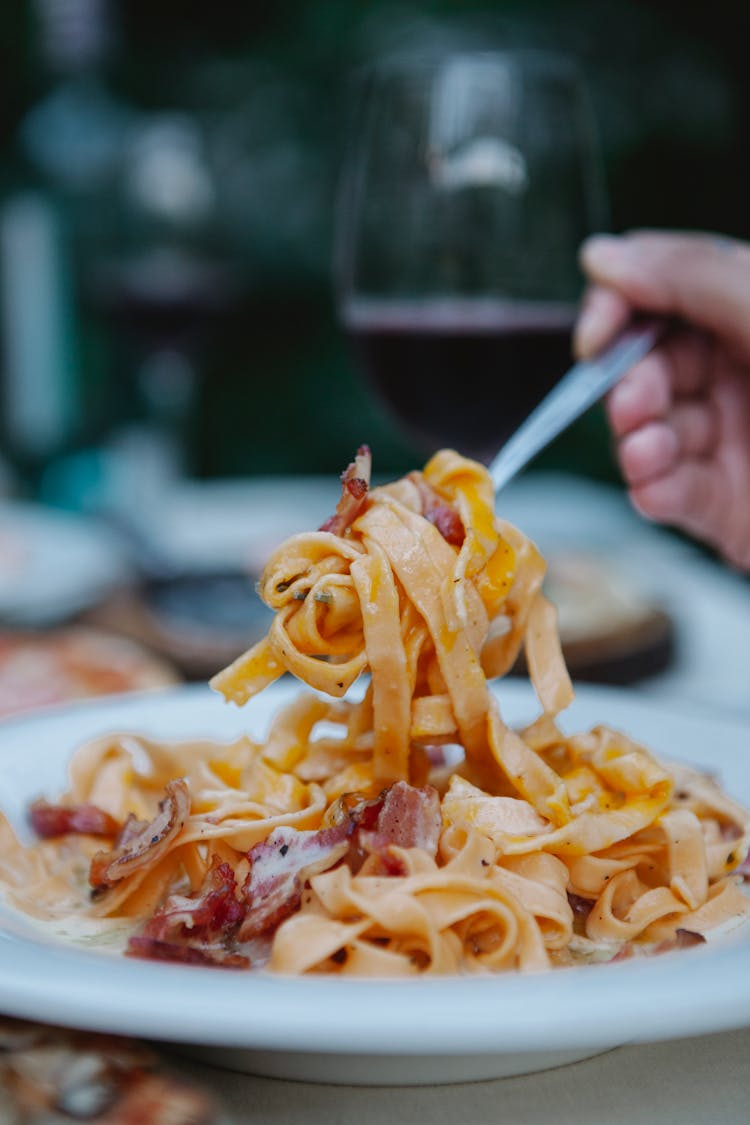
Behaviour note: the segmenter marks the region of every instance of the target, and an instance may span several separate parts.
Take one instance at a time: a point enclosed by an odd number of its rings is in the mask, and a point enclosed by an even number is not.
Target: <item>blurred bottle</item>
[[[79,442],[90,440],[96,428],[96,412],[91,403],[89,366],[85,363],[78,300],[78,281],[81,265],[96,244],[108,220],[101,196],[133,121],[133,111],[109,91],[106,74],[114,43],[110,0],[35,0],[37,75],[42,92],[20,123],[16,146],[15,190],[4,200],[0,214],[0,330],[3,342],[0,393],[0,445],[28,490],[36,491],[50,466]]]
[[[112,205],[111,228],[87,263],[84,285],[87,309],[107,326],[111,341],[109,382],[116,423],[113,438],[117,449],[152,447],[157,461],[177,476],[192,469],[197,392],[204,353],[235,300],[239,282],[218,203],[216,174],[200,119],[188,113],[164,112],[143,115],[123,150],[108,194]],[[128,440],[136,430],[138,442]]]

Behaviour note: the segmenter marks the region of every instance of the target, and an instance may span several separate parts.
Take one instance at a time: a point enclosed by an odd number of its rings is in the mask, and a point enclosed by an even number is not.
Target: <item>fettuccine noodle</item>
[[[59,805],[35,805],[31,820],[43,839],[24,848],[0,818],[0,881],[10,902],[41,919],[85,918],[89,933],[124,925],[133,955],[229,966],[264,965],[277,972],[397,975],[527,970],[674,948],[748,917],[750,906],[736,873],[750,847],[750,816],[707,777],[687,767],[663,764],[625,734],[603,727],[568,737],[555,720],[574,697],[559,642],[555,609],[542,592],[545,564],[530,539],[495,515],[492,484],[485,468],[448,450],[438,453],[422,471],[370,491],[368,450],[347,471],[337,513],[321,530],[292,536],[271,555],[259,584],[260,597],[276,612],[267,636],[211,681],[214,688],[240,707],[287,671],[312,688],[278,713],[264,742],[165,744],[135,735],[101,737],[78,750],[70,765],[70,787]],[[507,726],[487,681],[510,671],[523,647],[541,712],[533,724],[520,732]],[[365,672],[370,678],[360,699],[343,698]]]

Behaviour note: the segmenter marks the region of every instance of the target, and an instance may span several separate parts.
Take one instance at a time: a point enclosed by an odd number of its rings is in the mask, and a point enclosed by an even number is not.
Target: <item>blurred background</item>
[[[18,508],[24,500],[85,516],[105,517],[97,542],[116,532],[147,579],[172,579],[188,542],[204,573],[212,569],[223,582],[239,560],[221,556],[220,542],[243,519],[240,506],[262,482],[266,529],[253,549],[256,557],[286,529],[271,518],[290,498],[276,478],[289,476],[300,519],[331,504],[306,477],[340,472],[362,440],[373,446],[377,474],[391,476],[423,461],[423,451],[389,416],[355,365],[336,315],[332,279],[332,246],[354,71],[394,50],[421,46],[528,47],[561,51],[578,62],[589,89],[603,159],[610,229],[653,226],[713,229],[749,237],[750,77],[746,60],[746,2],[715,0],[709,10],[671,0],[358,0],[256,0],[251,4],[189,0],[17,0],[0,14],[0,488],[13,501],[4,514],[6,575],[31,570],[13,554],[10,530],[39,513]],[[595,409],[548,450],[536,468],[619,486],[602,415]],[[8,578],[4,610],[0,572],[0,618],[32,628],[55,620],[56,613],[29,609]],[[205,612],[212,621],[222,614],[248,637],[250,627],[226,582]],[[154,500],[184,480],[222,483],[219,491],[182,494],[161,509]],[[152,526],[173,520],[173,552],[146,535],[142,513],[153,508]],[[223,505],[224,526],[208,535],[203,518]],[[222,648],[182,670],[199,675],[225,652]],[[82,608],[73,600],[56,618],[69,619]],[[662,665],[674,649],[660,633]],[[110,587],[121,576],[116,562],[107,574]]]
[[[340,470],[360,440],[371,442],[379,472],[390,473],[413,465],[417,451],[390,424],[358,378],[334,315],[331,282],[332,227],[350,75],[362,63],[405,44],[441,41],[488,45],[553,47],[577,58],[589,84],[604,157],[612,230],[638,226],[699,227],[748,236],[747,189],[750,153],[750,84],[745,55],[746,7],[741,0],[716,0],[710,10],[667,0],[485,0],[360,1],[257,0],[252,4],[125,0],[18,0],[0,15],[0,190],[22,210],[4,223],[3,310],[3,452],[35,489],[51,460],[105,443],[122,424],[161,411],[186,432],[190,472],[200,476]],[[58,337],[27,361],[7,335],[24,287],[37,290],[32,274],[46,267],[54,274],[35,314]],[[570,435],[553,459],[597,476],[614,478],[605,435],[590,424],[584,444]],[[127,249],[167,232],[175,249],[173,259],[125,269]],[[37,366],[37,400],[18,403],[13,359]],[[60,501],[93,481],[48,479],[40,486]],[[6,244],[26,235],[34,242],[37,259],[19,264]],[[149,374],[132,375],[150,351],[163,354]],[[66,245],[53,251],[54,234]]]

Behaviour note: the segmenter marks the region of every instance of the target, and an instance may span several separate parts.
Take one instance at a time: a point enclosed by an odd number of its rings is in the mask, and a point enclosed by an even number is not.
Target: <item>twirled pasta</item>
[[[450,451],[439,452],[421,472],[368,491],[369,454],[364,449],[347,472],[338,512],[321,530],[292,536],[271,555],[259,584],[260,596],[276,612],[268,635],[211,682],[228,700],[241,705],[288,671],[322,694],[302,694],[277,715],[266,742],[164,744],[132,735],[97,739],[78,751],[71,762],[69,791],[43,822],[63,825],[63,834],[24,850],[0,820],[0,879],[13,903],[44,918],[85,914],[91,928],[125,921],[140,928],[129,946],[133,954],[234,965],[251,962],[285,973],[407,974],[523,970],[672,946],[681,932],[699,936],[750,913],[734,873],[750,847],[750,817],[708,778],[684,766],[665,766],[627,736],[603,726],[575,736],[564,736],[554,720],[573,698],[552,606],[541,591],[545,563],[530,540],[495,515],[491,483],[485,468]],[[510,670],[523,644],[542,713],[522,732],[507,727],[487,680]],[[370,682],[358,703],[342,698],[364,671]],[[97,840],[111,820],[122,826],[117,839]],[[462,749],[464,758],[449,768],[444,746]],[[88,869],[94,885],[93,902],[80,889]]]

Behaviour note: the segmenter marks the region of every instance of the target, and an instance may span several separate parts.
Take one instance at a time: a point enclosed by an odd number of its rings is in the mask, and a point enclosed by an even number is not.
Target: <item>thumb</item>
[[[750,359],[750,245],[716,235],[705,234],[638,231],[622,236],[595,236],[584,244],[580,255],[583,268],[595,282],[613,288],[635,309],[678,317],[717,336]]]

